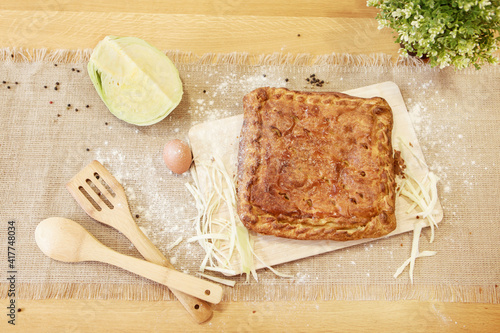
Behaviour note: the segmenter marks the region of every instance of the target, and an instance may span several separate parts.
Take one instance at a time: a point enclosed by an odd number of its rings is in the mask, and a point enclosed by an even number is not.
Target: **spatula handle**
[[[145,259],[153,263],[174,269],[173,265],[169,261],[163,254],[149,239],[136,224],[133,220],[128,223],[122,223],[128,227],[121,232],[130,240]],[[198,323],[202,323],[211,318],[213,312],[209,303],[175,289],[170,289],[185,308]]]
[[[164,285],[176,290],[214,304],[219,303],[222,297],[222,288],[218,285],[187,274],[182,273],[175,270],[133,257],[122,254],[103,246],[100,248],[96,248],[93,252],[94,260],[104,262],[116,266]]]

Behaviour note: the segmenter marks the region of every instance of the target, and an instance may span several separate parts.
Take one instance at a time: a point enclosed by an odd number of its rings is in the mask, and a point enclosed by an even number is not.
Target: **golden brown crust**
[[[244,96],[244,121],[241,134],[238,159],[238,214],[246,227],[259,233],[297,239],[311,239],[350,240],[384,236],[396,228],[394,163],[391,142],[392,122],[392,110],[384,99],[378,97],[365,99],[334,92],[299,92],[281,88],[259,88]]]

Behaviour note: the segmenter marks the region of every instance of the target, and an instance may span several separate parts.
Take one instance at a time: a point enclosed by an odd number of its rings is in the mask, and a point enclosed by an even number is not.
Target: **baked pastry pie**
[[[295,239],[314,240],[325,239],[342,241],[384,236],[396,228],[395,207],[395,184],[394,161],[391,139],[393,121],[391,108],[383,98],[361,98],[334,92],[303,92],[268,87],[255,89],[244,97],[244,120],[239,144],[237,185],[238,213],[241,220],[248,229],[259,233]]]

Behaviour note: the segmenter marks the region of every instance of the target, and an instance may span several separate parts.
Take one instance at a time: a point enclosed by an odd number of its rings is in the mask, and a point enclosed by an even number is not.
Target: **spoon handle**
[[[122,221],[120,230],[134,245],[144,258],[150,262],[172,269],[176,269],[174,267],[164,255],[150,240],[137,225],[129,215],[126,222]],[[185,308],[197,322],[200,323],[207,321],[212,315],[212,310],[209,303],[175,289],[171,288],[172,293],[173,293]]]
[[[93,259],[91,260],[104,262],[116,266],[174,289],[208,302],[216,304],[220,302],[222,297],[222,288],[218,285],[187,274],[182,273],[175,270],[136,258],[125,255],[108,248],[103,245],[103,247],[95,248]]]

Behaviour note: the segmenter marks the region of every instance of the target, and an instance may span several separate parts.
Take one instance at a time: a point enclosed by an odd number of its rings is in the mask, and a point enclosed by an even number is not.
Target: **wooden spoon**
[[[102,244],[85,229],[77,223],[71,220],[59,217],[51,217],[40,222],[35,231],[35,241],[43,253],[56,260],[67,262],[97,261],[107,263],[124,269],[190,295],[215,304],[220,302],[222,295],[222,288],[218,285],[177,271],[172,269],[116,252]]]

